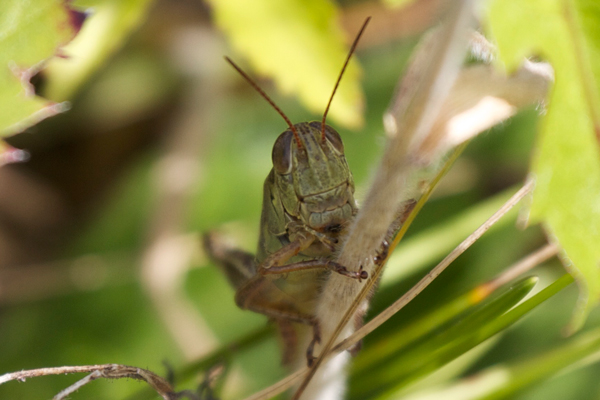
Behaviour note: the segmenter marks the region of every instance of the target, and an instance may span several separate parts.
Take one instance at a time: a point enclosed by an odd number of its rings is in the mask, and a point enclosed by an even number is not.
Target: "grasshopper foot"
[[[362,340],[361,340],[357,342],[354,345],[348,349],[348,351],[353,357],[356,356],[361,349],[362,347]]]
[[[358,276],[357,278],[359,282],[362,282],[362,280],[367,280],[369,275],[368,272],[364,270],[362,265],[361,265],[358,272],[357,271]]]
[[[351,278],[356,279],[360,282],[363,280],[368,278],[368,272],[363,269],[362,265],[360,266],[359,271],[349,271],[343,266],[337,263],[333,262],[328,262],[328,268],[344,276]]]
[[[383,240],[381,247],[378,251],[374,259],[375,264],[380,264],[385,261],[388,255],[389,251],[389,244],[387,240]]]

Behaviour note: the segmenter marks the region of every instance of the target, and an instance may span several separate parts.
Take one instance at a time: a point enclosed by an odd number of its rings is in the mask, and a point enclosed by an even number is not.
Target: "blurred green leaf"
[[[65,110],[65,107],[34,95],[29,79],[39,70],[44,61],[56,55],[59,48],[71,40],[75,33],[70,13],[64,1],[56,0],[3,0],[0,4],[0,136],[8,136],[19,132],[43,119]]]
[[[267,0],[255,0],[250,7],[244,0],[209,0],[214,12],[215,22],[226,34],[235,50],[248,59],[253,69],[259,73],[273,78],[283,92],[297,96],[306,107],[317,114],[323,113],[349,49],[344,40],[344,33],[336,18],[336,8],[332,2],[317,0],[293,0],[282,2]],[[357,128],[363,124],[363,95],[358,81],[360,73],[355,61],[351,60],[331,107],[330,116],[340,125]]]
[[[600,3],[593,0],[577,0],[575,4],[579,12],[577,16],[581,26],[583,37],[583,41],[582,45],[586,51],[585,55],[588,57],[589,65],[592,73],[595,78],[593,82],[586,82],[590,85],[595,84],[595,89],[596,93],[600,93],[600,25],[599,21],[600,11]],[[596,102],[596,107],[599,105]]]
[[[6,156],[7,151],[8,152],[10,147],[3,141],[0,140],[0,166],[6,164],[5,158]]]
[[[402,330],[385,339],[387,345],[371,348],[365,357],[359,356],[356,362],[353,377],[350,381],[352,398],[370,398],[384,394],[382,398],[388,398],[390,394],[422,377],[426,376],[452,360],[460,356],[516,321],[519,317],[513,319],[508,323],[491,330],[487,329],[488,325],[520,301],[530,292],[537,282],[537,278],[531,277],[521,280],[483,302],[474,304],[468,309],[459,314],[455,313],[461,310],[460,304],[469,299],[459,298],[451,308],[443,308],[452,320],[448,321],[435,312],[417,322],[417,327],[408,327],[407,341]],[[420,326],[428,328],[428,332],[422,331],[420,337],[409,334]],[[428,317],[438,322],[435,326],[427,322]]]
[[[443,326],[447,326],[449,321],[460,318],[463,324],[469,315],[476,315],[475,311],[482,310],[497,316],[498,312],[489,305],[502,304],[501,309],[506,304],[513,305],[524,297],[536,285],[537,279],[529,277],[492,296],[493,302],[488,298],[477,296],[478,287],[446,303],[441,307],[432,310],[405,328],[386,337],[370,347],[369,350],[360,354],[353,366],[356,372],[368,369],[371,365],[381,362],[382,355],[388,355],[393,352],[398,352],[434,331],[439,330]]]
[[[426,390],[404,398],[404,400],[431,400],[435,399],[486,400],[513,398],[520,391],[542,380],[548,379],[557,374],[573,367],[581,367],[597,361],[600,348],[600,330],[596,329],[572,340],[560,347],[544,353],[530,359],[506,365],[495,366],[453,384],[433,389]]]
[[[117,50],[123,45],[127,37],[144,21],[152,0],[107,0],[83,1],[74,1],[74,6],[83,7],[92,7],[87,10],[90,14],[77,37],[63,49],[68,58],[54,58],[45,69],[47,82],[43,93],[48,97],[57,101],[63,101],[71,98],[86,80]]]
[[[598,83],[593,79],[600,77],[600,58],[597,53],[600,36],[600,8],[597,2],[564,0],[504,0],[492,2],[488,15],[490,28],[498,44],[501,57],[509,69],[515,69],[527,55],[540,55],[547,59],[555,69],[556,80],[547,113],[542,121],[532,170],[536,177],[536,186],[531,211],[531,222],[543,222],[552,241],[558,241],[564,250],[563,263],[576,280],[580,289],[580,300],[569,328],[572,333],[581,327],[590,311],[600,300],[600,208],[600,158],[598,136],[600,129],[600,111],[598,97]],[[576,5],[586,10],[584,26],[580,23]],[[590,50],[597,51],[594,57],[589,56]]]
[[[415,2],[415,0],[383,0],[384,4],[390,7],[397,8],[403,7]]]
[[[558,348],[547,352],[530,359],[509,365],[505,372],[508,374],[508,380],[487,395],[477,398],[487,400],[512,398],[518,392],[542,380],[550,378],[559,372],[571,367],[574,363],[582,361],[587,358],[592,354],[596,353],[591,360],[597,360],[600,349],[600,329],[595,329],[569,341],[568,343]],[[582,362],[581,366],[588,363]]]
[[[539,355],[533,359],[511,364],[494,366],[453,384],[425,390],[403,398],[405,400],[432,400],[436,399],[459,400],[486,400],[512,398],[521,390],[530,386],[535,383],[553,376],[569,368],[585,365],[589,362],[580,362],[588,358],[589,354],[595,352],[596,360],[600,346],[600,330],[595,330],[573,340],[559,348]]]
[[[406,379],[416,379],[434,371],[446,363],[464,354],[471,349],[503,330],[512,325],[535,308],[559,292],[574,281],[570,275],[565,275],[544,289],[507,312],[498,314],[511,301],[524,296],[531,288],[535,278],[526,278],[516,283],[507,291],[479,306],[474,307],[472,313],[467,313],[466,317],[448,330],[440,328],[441,333],[436,337],[419,345],[416,349],[422,348],[421,355],[411,348],[410,353],[418,357],[413,357],[413,365],[420,365],[420,369],[414,368],[408,372]],[[389,398],[398,390],[393,387],[381,398]],[[394,382],[396,388],[400,388],[408,382],[402,381]],[[408,361],[406,365],[411,365]]]

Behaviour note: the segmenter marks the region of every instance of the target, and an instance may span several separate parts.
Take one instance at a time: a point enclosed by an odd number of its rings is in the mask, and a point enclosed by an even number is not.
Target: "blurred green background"
[[[51,366],[114,363],[134,365],[166,375],[165,360],[176,372],[223,344],[242,339],[266,326],[265,317],[235,308],[232,289],[201,252],[200,233],[219,228],[233,235],[242,247],[252,251],[256,246],[263,182],[271,167],[270,155],[273,142],[286,124],[221,58],[227,54],[244,65],[244,58],[229,49],[222,34],[213,26],[210,8],[197,0],[156,1],[125,45],[100,68],[73,98],[71,111],[45,121],[6,141],[31,153],[29,162],[3,166],[0,174],[0,373]],[[365,123],[362,129],[339,128],[361,200],[384,144],[382,116],[415,43],[431,21],[431,2],[418,2],[407,10],[388,12],[379,2],[345,2],[340,9],[340,19],[350,39],[366,15],[375,15],[356,56],[362,66],[362,84],[365,95]],[[406,243],[418,235],[436,246],[435,231],[446,222],[463,216],[475,205],[525,181],[540,110],[530,109],[473,140],[409,230]],[[539,226],[517,229],[514,215],[479,241],[409,306],[364,340],[364,353],[400,329],[491,277],[546,242]],[[522,360],[555,348],[566,340],[560,333],[569,320],[578,293],[572,284],[509,329],[453,374],[475,372],[498,363]],[[228,366],[222,398],[241,398],[283,377],[276,337],[271,335],[223,360]],[[523,399],[600,399],[597,364],[553,378],[510,398]],[[75,376],[54,376],[0,385],[0,399],[48,398],[75,381]],[[92,382],[71,398],[125,399],[145,388],[141,383],[124,380]],[[370,316],[393,302],[439,259],[421,264],[401,280],[385,280],[374,298]],[[267,78],[260,83],[294,123],[321,117],[305,110],[293,97],[281,95]],[[555,259],[534,270],[541,288],[564,273]],[[39,91],[50,90],[44,71],[34,79]],[[203,380],[201,371],[177,388],[191,388]],[[457,243],[467,234],[450,229],[444,233]],[[595,312],[586,326],[597,326],[600,320]],[[402,268],[402,261],[389,267]]]

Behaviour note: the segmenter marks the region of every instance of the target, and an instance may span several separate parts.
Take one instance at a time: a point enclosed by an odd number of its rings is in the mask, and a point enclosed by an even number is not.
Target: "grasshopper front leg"
[[[279,275],[294,272],[310,270],[329,270],[348,277],[356,279],[360,282],[364,279],[368,279],[368,273],[362,269],[357,272],[349,271],[342,265],[333,261],[324,259],[316,259],[285,264],[289,259],[306,249],[315,241],[316,237],[311,234],[306,234],[293,241],[268,257],[263,262],[258,265],[256,272],[262,276],[273,275]]]
[[[243,306],[244,298],[249,296],[268,299],[273,297],[273,292],[276,288],[260,275],[257,275],[257,265],[253,254],[237,249],[223,237],[216,233],[212,232],[204,235],[203,240],[203,246],[208,256],[223,272],[232,286],[236,289],[236,302],[240,308],[249,308]],[[312,325],[312,317],[303,314],[293,310],[286,310],[283,304],[277,301],[261,304],[255,299],[250,309],[265,315],[275,321],[282,337],[284,346],[283,363],[287,364],[292,360],[297,344],[297,338],[296,333],[292,325],[292,321]]]
[[[256,275],[236,292],[236,301],[240,308],[247,309],[266,315],[277,320],[291,321],[311,325],[313,329],[313,337],[306,351],[307,364],[311,366],[314,360],[313,353],[314,346],[320,342],[320,333],[319,324],[313,313],[308,314],[299,310],[294,302],[290,302],[285,299],[279,300],[273,300],[276,295],[277,288],[273,285],[268,277],[277,277],[288,273],[313,270],[328,270],[361,281],[368,278],[368,273],[361,268],[358,272],[349,271],[343,266],[330,260],[320,259],[301,261],[289,264],[285,264],[288,260],[309,247],[317,238],[310,233],[296,234],[297,239],[284,246],[264,260],[257,268]]]
[[[293,299],[285,294],[273,284],[273,280],[281,278],[290,273],[310,270],[321,271],[329,270],[360,281],[368,277],[367,272],[362,270],[357,272],[349,271],[341,265],[330,260],[320,259],[302,261],[290,264],[284,264],[291,258],[309,247],[315,241],[315,236],[309,234],[297,235],[295,240],[284,246],[257,265],[252,255],[234,248],[217,235],[213,233],[204,236],[204,246],[209,256],[223,269],[231,284],[237,289],[235,299],[236,303],[240,308],[250,310],[267,316],[273,319],[278,323],[288,352],[293,352],[293,344],[296,338],[290,333],[289,322],[301,323],[312,326],[313,332],[313,338],[307,350],[307,359],[309,364],[313,361],[312,350],[315,344],[320,342],[319,324],[313,314],[301,310]],[[288,358],[285,354],[283,359]]]

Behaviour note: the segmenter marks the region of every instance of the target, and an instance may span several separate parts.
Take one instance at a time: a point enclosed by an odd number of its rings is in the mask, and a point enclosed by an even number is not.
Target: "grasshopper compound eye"
[[[282,175],[290,173],[292,168],[292,141],[294,137],[292,131],[286,129],[277,139],[273,147],[272,154],[272,158],[273,166],[277,173]]]
[[[332,128],[326,125],[325,130],[325,137],[327,141],[331,144],[336,152],[341,155],[344,154],[344,148],[342,140],[338,132],[336,131]]]

